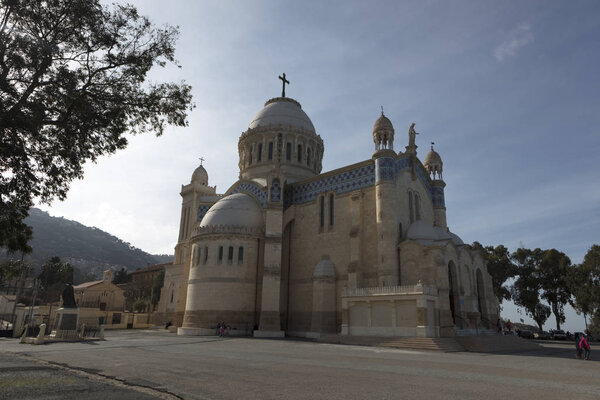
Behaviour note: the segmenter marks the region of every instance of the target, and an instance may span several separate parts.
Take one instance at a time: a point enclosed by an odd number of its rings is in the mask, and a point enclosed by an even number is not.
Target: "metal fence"
[[[419,284],[416,285],[389,286],[358,288],[345,288],[342,296],[353,297],[363,296],[380,295],[412,294],[437,295],[436,287]]]

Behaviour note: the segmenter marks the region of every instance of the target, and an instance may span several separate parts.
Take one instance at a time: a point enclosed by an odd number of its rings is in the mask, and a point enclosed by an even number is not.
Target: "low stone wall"
[[[538,350],[542,347],[530,340],[513,336],[493,335],[495,336],[456,336],[454,339],[468,351],[488,353],[505,352],[519,352],[531,350]]]
[[[435,288],[418,284],[419,285],[347,289],[342,296],[342,335],[357,336],[396,337],[439,337],[439,322],[437,316],[438,302]]]

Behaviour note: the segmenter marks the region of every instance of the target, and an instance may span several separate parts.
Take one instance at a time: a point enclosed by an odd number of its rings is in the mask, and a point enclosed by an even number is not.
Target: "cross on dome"
[[[286,79],[286,75],[284,72],[282,77],[280,74],[279,79],[282,80],[282,97],[286,98],[285,97],[285,87],[286,83],[289,84],[291,83]]]
[[[201,167],[203,165],[203,161],[204,161],[206,160],[202,157],[199,158],[199,159],[201,162]]]

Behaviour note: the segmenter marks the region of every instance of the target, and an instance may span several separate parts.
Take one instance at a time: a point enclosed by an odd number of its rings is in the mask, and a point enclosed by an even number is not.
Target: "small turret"
[[[208,175],[206,169],[202,166],[204,165],[199,165],[192,174],[191,183],[195,183],[196,182],[201,184],[202,185],[207,186],[208,184]]]
[[[427,155],[425,159],[424,165],[432,180],[442,180],[443,163],[441,158],[439,154],[433,149],[434,142],[431,142],[431,150]]]
[[[446,215],[446,211],[444,195],[444,189],[446,185],[442,178],[443,164],[441,157],[433,148],[434,143],[431,141],[431,149],[425,159],[424,166],[432,180],[432,198],[434,213],[434,225],[441,228],[445,229],[447,228]]]
[[[373,140],[375,144],[375,149],[376,151],[388,149],[393,151],[394,130],[393,126],[391,122],[384,114],[382,109],[381,115],[376,121],[374,125],[373,132]]]

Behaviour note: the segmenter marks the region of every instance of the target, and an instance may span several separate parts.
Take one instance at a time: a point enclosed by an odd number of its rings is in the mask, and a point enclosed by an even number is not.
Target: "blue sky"
[[[279,74],[285,72],[291,83],[285,93],[300,102],[325,142],[324,172],[372,157],[372,127],[383,106],[396,131],[395,148],[406,146],[409,123],[417,122],[419,157],[423,159],[432,140],[443,159],[448,226],[468,243],[503,244],[513,250],[522,246],[560,249],[578,263],[591,245],[600,242],[600,183],[598,155],[600,151],[600,4],[596,1],[549,2],[545,1],[449,1],[331,2],[316,1],[230,2],[140,0],[133,3],[155,23],[180,26],[177,57],[182,68],[155,69],[151,80],[185,81],[192,85],[196,108],[189,117],[189,128],[168,129],[160,139],[151,135],[132,137],[128,149],[87,166],[85,179],[73,183],[68,200],[42,207],[51,213],[99,227],[147,251],[157,253],[172,253],[177,236],[180,208],[180,184],[187,184],[202,155],[211,183],[222,193],[237,179],[237,139],[267,99],[280,95]]]

